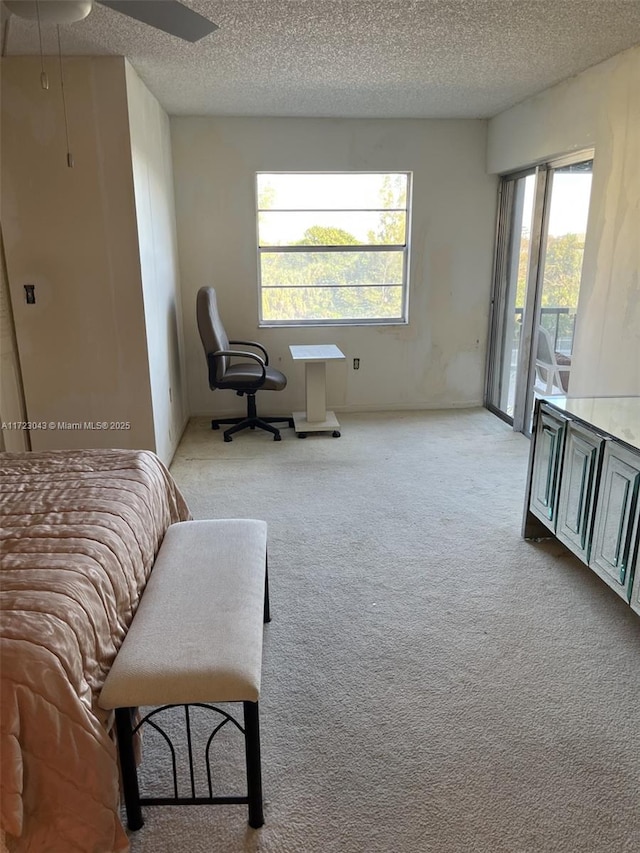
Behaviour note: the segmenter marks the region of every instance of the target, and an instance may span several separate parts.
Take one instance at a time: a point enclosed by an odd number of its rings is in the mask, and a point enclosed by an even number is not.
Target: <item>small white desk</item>
[[[335,437],[339,437],[339,424],[333,411],[326,411],[326,361],[345,360],[345,356],[336,345],[290,345],[290,350],[293,360],[305,363],[306,412],[293,412],[294,426],[296,432],[303,434],[310,432],[333,431]]]

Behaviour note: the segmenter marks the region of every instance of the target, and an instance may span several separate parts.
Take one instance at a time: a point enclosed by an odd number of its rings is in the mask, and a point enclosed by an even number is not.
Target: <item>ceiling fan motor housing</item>
[[[198,41],[218,29],[217,25],[178,0],[97,0],[98,4],[191,43]],[[93,0],[27,0],[4,0],[5,7],[15,15],[44,24],[67,24],[80,21],[88,16],[94,5]]]
[[[88,16],[92,8],[92,0],[41,0],[37,2],[33,0],[4,0],[6,6],[10,12],[20,17],[32,20],[39,20],[43,23],[63,24],[76,22],[82,20]]]

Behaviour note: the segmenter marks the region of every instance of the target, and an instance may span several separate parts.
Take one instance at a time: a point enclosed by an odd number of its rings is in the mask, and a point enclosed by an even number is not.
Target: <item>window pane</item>
[[[548,331],[553,339],[553,350],[566,368],[565,376],[561,375],[562,384],[560,392],[567,392],[581,277],[591,186],[593,160],[554,170],[552,183],[542,289],[540,325]]]
[[[392,284],[403,285],[403,250],[394,251],[358,252],[261,252],[261,286],[338,285],[342,286],[355,285]]]
[[[405,322],[409,227],[409,173],[258,173],[257,178],[258,249],[262,313],[260,319],[262,323],[345,322],[354,321]]]
[[[534,173],[515,180],[513,207],[511,225],[511,249],[506,266],[506,286],[502,354],[501,380],[498,407],[513,418],[518,368],[520,336],[525,300],[526,280],[529,262],[530,238],[533,218],[534,198],[536,178]]]
[[[347,174],[305,173],[273,174],[261,173],[257,175],[258,210],[331,210],[336,209],[373,210],[406,207],[408,175],[401,173],[361,173]]]
[[[262,292],[263,320],[272,322],[347,320],[401,319],[402,315],[402,286],[374,286],[372,287],[264,288]]]
[[[351,212],[338,211],[308,212],[274,212],[268,211],[259,213],[258,226],[260,246],[310,245],[322,245],[326,246],[345,245],[380,244],[405,245],[405,211],[391,211]]]

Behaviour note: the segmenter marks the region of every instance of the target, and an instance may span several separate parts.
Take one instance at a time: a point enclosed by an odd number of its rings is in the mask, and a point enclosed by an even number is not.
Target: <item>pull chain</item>
[[[40,48],[41,70],[40,81],[43,90],[49,90],[49,80],[44,68],[43,48],[42,39],[42,35],[40,15],[40,5],[39,0],[36,0],[36,10],[38,27],[39,43]]]
[[[61,48],[60,33],[60,28],[58,24],[56,27],[57,31],[58,51],[62,99],[67,149],[67,164],[70,169],[74,166],[74,160],[70,148],[68,121],[64,83],[64,79]]]

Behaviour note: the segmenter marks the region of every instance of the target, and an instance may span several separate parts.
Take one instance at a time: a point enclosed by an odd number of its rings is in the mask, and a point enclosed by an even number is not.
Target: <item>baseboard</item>
[[[479,408],[483,406],[482,401],[478,400],[473,401],[439,402],[423,402],[397,403],[384,405],[378,404],[367,405],[330,406],[334,411],[344,413],[363,413],[382,412],[405,411],[431,411],[457,409]]]
[[[417,402],[381,404],[348,405],[344,406],[334,405],[329,401],[326,407],[338,413],[347,414],[404,411],[430,411],[459,409],[482,408],[484,404],[482,400],[438,402]],[[218,410],[214,412],[200,412],[192,413],[189,417],[216,418],[241,417],[244,411],[232,410]],[[290,411],[281,412],[270,409],[263,414],[270,416],[291,417]],[[302,403],[297,409],[305,408]]]

